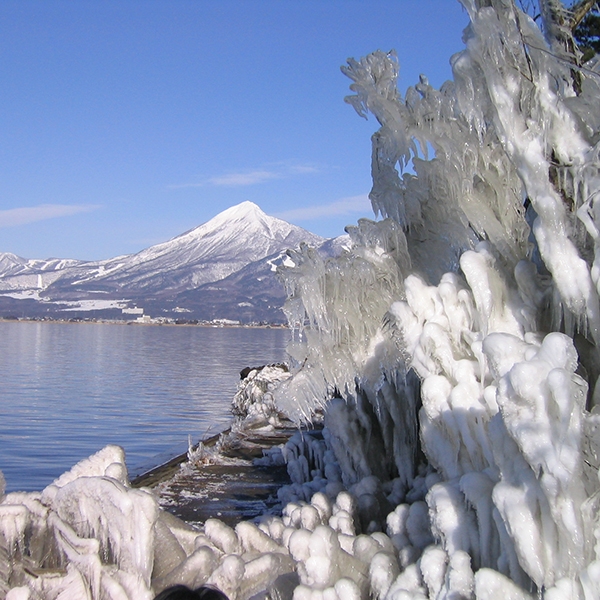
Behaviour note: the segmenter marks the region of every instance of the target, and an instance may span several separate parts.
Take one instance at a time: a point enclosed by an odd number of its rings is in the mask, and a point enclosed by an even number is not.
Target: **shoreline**
[[[130,482],[132,487],[136,488],[145,487],[151,487],[159,483],[174,474],[179,466],[185,462],[188,458],[189,451],[182,453],[135,476]],[[222,435],[225,435],[231,432],[231,427],[227,429],[195,444],[191,447],[192,451],[197,450],[201,443],[204,447],[213,447]]]
[[[56,326],[1,326],[5,353],[3,395],[5,401],[3,431],[20,431],[1,448],[0,457],[9,492],[41,491],[73,466],[108,444],[121,445],[126,451],[128,468],[132,480],[171,461],[181,462],[188,448],[188,436],[193,445],[230,428],[232,423],[231,402],[240,381],[240,371],[249,365],[253,367],[256,355],[261,354],[257,364],[276,364],[284,359],[288,333],[276,328],[228,328],[222,331],[204,327],[194,333],[187,328],[179,332],[172,328],[162,332],[135,328],[67,327],[70,323],[47,321]],[[94,428],[85,434],[79,424],[84,414],[89,416]],[[67,348],[67,340],[73,349],[56,356],[56,347]],[[177,407],[171,415],[169,409],[157,407],[161,404]],[[53,450],[40,448],[42,438]],[[42,436],[44,422],[53,424]],[[35,386],[24,387],[23,381],[35,381]],[[94,326],[105,323],[85,322]],[[54,440],[57,435],[64,443]]]
[[[199,323],[185,322],[178,323],[172,322],[138,322],[134,320],[111,320],[89,319],[65,319],[39,318],[19,318],[13,319],[0,317],[0,323],[26,323],[58,324],[75,325],[79,324],[90,325],[148,326],[171,327],[193,327],[212,328],[217,329],[221,328],[246,329],[290,329],[289,325],[285,324],[270,324],[236,323],[238,324],[211,322],[197,322]]]
[[[283,506],[279,498],[279,489],[292,483],[285,461],[280,464],[267,464],[256,460],[264,457],[270,449],[284,445],[299,429],[310,435],[319,435],[319,427],[299,428],[289,422],[274,428],[261,428],[239,431],[232,434],[231,429],[212,436],[194,446],[191,452],[184,453],[133,478],[130,483],[133,489],[148,488],[157,497],[160,507],[193,527],[202,527],[207,519],[216,518],[230,526],[268,514],[279,514]],[[222,438],[226,440],[223,448],[213,449]]]

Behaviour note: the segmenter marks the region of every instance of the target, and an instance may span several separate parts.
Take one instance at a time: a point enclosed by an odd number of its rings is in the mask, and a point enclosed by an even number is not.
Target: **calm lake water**
[[[0,469],[5,475],[8,491],[40,490],[75,463],[109,444],[118,444],[125,449],[130,473],[135,473],[187,449],[188,434],[195,441],[226,428],[231,419],[230,406],[239,381],[239,371],[244,367],[284,361],[289,332],[282,329],[185,327],[179,326],[134,326],[101,324],[9,323],[0,323]]]

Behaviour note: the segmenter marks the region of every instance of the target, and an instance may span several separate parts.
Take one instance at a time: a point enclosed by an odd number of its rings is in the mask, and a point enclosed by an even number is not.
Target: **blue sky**
[[[343,233],[344,227],[372,214],[367,198],[370,187],[370,135],[378,128],[375,119],[363,120],[344,101],[350,82],[339,70],[349,56],[358,59],[372,51],[396,49],[400,59],[402,93],[424,73],[437,88],[450,77],[449,56],[462,49],[461,35],[468,18],[457,0],[1,0],[0,13],[0,250],[29,258],[67,257],[91,260],[136,252],[201,224],[228,207],[250,199],[267,212],[329,238]]]

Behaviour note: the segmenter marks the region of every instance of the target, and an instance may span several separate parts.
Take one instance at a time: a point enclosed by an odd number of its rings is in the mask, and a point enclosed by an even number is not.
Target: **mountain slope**
[[[124,256],[94,264],[76,266],[54,283],[45,293],[53,297],[73,290],[111,292],[122,294],[124,289],[130,294],[149,293],[161,296],[170,295],[224,278],[252,262],[297,245],[303,240],[314,245],[323,242],[321,238],[279,219],[268,216],[257,206],[250,202],[244,202],[221,213],[206,223],[168,241],[151,247],[133,255]]]
[[[197,318],[204,320],[225,319],[247,321],[266,321],[272,323],[285,323],[284,313],[281,309],[286,297],[284,289],[276,276],[276,267],[282,262],[284,253],[280,252],[251,263],[221,280],[205,284],[195,289],[185,291],[174,296],[173,303],[181,309],[188,310]]]
[[[29,259],[25,259],[11,253],[0,253],[0,278],[10,276],[35,274],[60,270],[77,265],[82,263],[83,261],[68,259],[49,259],[45,260]]]
[[[222,212],[209,221],[170,240],[137,253],[95,262],[50,260],[46,261],[29,260],[8,254],[0,254],[0,295],[11,296],[13,300],[24,298],[39,300],[41,313],[68,310],[72,313],[83,307],[103,306],[105,310],[111,307],[113,317],[126,306],[151,307],[153,312],[168,313],[185,304],[203,319],[209,304],[214,318],[233,318],[236,311],[247,316],[253,314],[259,320],[267,320],[277,312],[277,322],[281,321],[280,307],[283,302],[283,290],[275,278],[271,262],[288,249],[297,247],[302,242],[319,246],[326,240],[303,229],[267,215],[252,202],[244,202]],[[225,282],[217,290],[210,286],[216,282]],[[31,314],[31,301],[26,312]]]

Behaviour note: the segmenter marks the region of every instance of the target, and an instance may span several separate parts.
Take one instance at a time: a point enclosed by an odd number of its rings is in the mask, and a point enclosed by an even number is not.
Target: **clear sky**
[[[424,73],[436,88],[451,77],[449,57],[463,48],[461,37],[468,18],[457,0],[1,0],[0,11],[0,252],[12,252],[26,258],[64,257],[91,260],[136,252],[202,224],[221,211],[249,199],[269,214],[280,217],[328,238],[342,234],[345,225],[373,215],[367,197],[370,187],[370,136],[377,128],[376,119],[362,120],[344,100],[351,82],[339,70],[349,56],[358,59],[372,51],[396,49],[400,60],[402,93]]]

